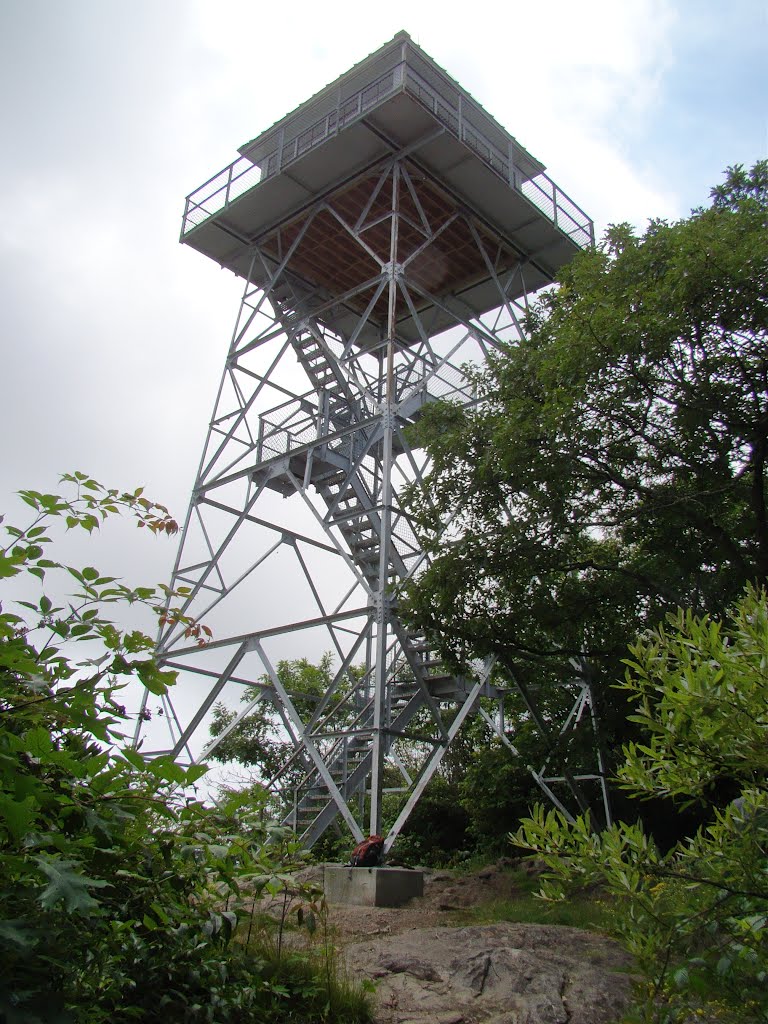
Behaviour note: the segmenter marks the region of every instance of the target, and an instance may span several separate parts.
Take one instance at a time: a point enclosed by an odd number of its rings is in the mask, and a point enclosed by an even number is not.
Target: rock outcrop
[[[556,926],[501,923],[487,926],[415,929],[348,945],[343,952],[351,974],[370,979],[376,984],[377,1024],[615,1024],[631,1002],[630,960],[618,945],[605,938],[582,930]]]

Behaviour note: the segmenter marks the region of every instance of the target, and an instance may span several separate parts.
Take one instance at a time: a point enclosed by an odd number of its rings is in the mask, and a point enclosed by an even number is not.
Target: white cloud
[[[461,13],[435,0],[375,9],[352,1],[266,5],[248,0],[139,0],[124,6],[89,0],[53,5],[43,0],[11,0],[0,7],[0,100],[6,148],[0,174],[0,267],[4,392],[0,423],[5,439],[2,492],[26,485],[51,486],[58,472],[78,466],[120,487],[141,483],[183,516],[241,291],[237,281],[177,242],[184,196],[235,156],[237,148],[403,28],[547,166],[556,182],[603,227],[610,221],[681,215],[702,196],[688,198],[685,135],[671,141],[681,155],[674,181],[658,147],[670,72],[678,66],[681,38],[700,7],[675,0],[551,0],[546,5],[476,3]],[[160,571],[154,554],[146,557],[149,580],[165,573],[166,554]],[[713,150],[714,178],[727,160]]]
[[[670,190],[661,177],[621,156],[625,141],[647,131],[666,70],[672,58],[670,37],[678,16],[671,0],[639,0],[618,4],[609,0],[577,5],[569,0],[554,0],[546,5],[499,5],[482,0],[463,16],[447,17],[444,3],[422,1],[394,10],[368,9],[349,2],[321,5],[305,2],[292,5],[289,24],[283,9],[229,0],[214,6],[202,1],[194,5],[194,32],[207,54],[205,81],[196,90],[202,108],[209,111],[205,129],[218,152],[223,124],[230,133],[232,157],[237,146],[255,135],[403,28],[530,150],[549,166],[552,176],[602,225],[625,218],[642,224],[647,217],[677,212]],[[216,82],[206,91],[212,75]]]

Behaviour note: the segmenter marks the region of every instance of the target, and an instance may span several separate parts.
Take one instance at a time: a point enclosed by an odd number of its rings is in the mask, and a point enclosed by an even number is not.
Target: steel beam
[[[284,817],[309,845],[341,820],[355,841],[368,832],[384,832],[389,850],[470,715],[481,714],[513,756],[517,756],[490,663],[468,679],[457,677],[441,661],[429,637],[411,634],[397,611],[396,590],[430,563],[402,501],[404,487],[415,488],[428,504],[428,461],[407,432],[429,402],[445,399],[471,406],[477,402],[465,366],[481,364],[490,352],[520,337],[528,300],[527,273],[543,274],[517,240],[504,237],[413,157],[443,134],[442,127],[362,168],[242,244],[250,265],[171,582],[169,620],[157,649],[162,662],[179,672],[178,696],[166,713],[172,740],[164,745],[189,762],[210,756],[265,698],[272,702],[286,752],[282,769],[268,783],[284,802]],[[553,756],[539,769],[527,765],[535,785],[568,815],[588,804],[585,787],[602,779],[602,759],[593,773],[572,773],[554,756],[585,723],[598,724],[587,681],[563,723],[548,724],[530,688],[520,688],[527,714],[547,738],[554,729]],[[324,691],[307,700],[283,683],[281,661],[318,660],[324,651],[331,651],[338,666]],[[214,637],[201,648],[173,618],[178,612],[196,619],[207,615]],[[205,729],[215,700],[236,712],[226,731],[206,744]],[[387,819],[383,794],[402,792],[401,806]],[[496,723],[479,702],[491,696],[499,699]],[[473,308],[471,292],[480,287],[488,308]],[[139,743],[150,728],[140,719],[134,740]],[[239,702],[245,685],[255,694],[244,708]]]

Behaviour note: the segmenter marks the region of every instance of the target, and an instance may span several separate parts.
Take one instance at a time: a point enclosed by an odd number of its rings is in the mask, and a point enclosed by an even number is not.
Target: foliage
[[[38,599],[16,601],[24,616],[0,607],[0,1019],[17,1024],[118,1021],[231,1022],[282,1020],[309,1007],[317,1020],[333,1014],[318,1011],[318,995],[307,996],[304,975],[295,986],[271,981],[269,964],[249,957],[230,941],[258,895],[287,885],[280,842],[264,852],[267,835],[259,808],[233,800],[220,809],[172,797],[206,770],[198,765],[185,769],[166,757],[146,762],[125,739],[129,719],[121,702],[123,688],[134,680],[160,696],[174,676],[157,668],[151,639],[138,630],[122,628],[106,616],[110,605],[127,604],[140,609],[160,599],[157,614],[174,617],[202,643],[206,630],[180,617],[173,607],[174,594],[129,587],[91,567],[77,568],[53,560],[49,530],[58,524],[92,533],[108,517],[122,512],[156,533],[176,532],[166,510],[137,492],[120,494],[79,473],[63,478],[73,497],[27,491],[20,494],[35,515],[29,527],[3,526],[10,540],[0,552],[0,575],[11,581],[29,574],[43,586]],[[56,596],[57,589],[75,589],[65,600]]]
[[[581,253],[562,271],[559,288],[541,298],[528,319],[529,336],[498,354],[476,378],[480,404],[469,409],[438,402],[425,410],[415,430],[433,462],[425,487],[411,491],[410,505],[433,563],[408,589],[400,608],[413,624],[441,641],[443,654],[461,665],[478,656],[495,655],[501,666],[552,704],[544,718],[555,719],[558,687],[570,674],[569,657],[587,657],[608,728],[621,734],[625,722],[610,689],[627,646],[637,632],[679,606],[721,613],[738,595],[745,582],[768,580],[768,518],[766,511],[768,436],[768,230],[768,162],[748,171],[733,167],[707,207],[676,223],[656,220],[640,238],[626,225],[611,227],[601,247]]]
[[[397,859],[406,863],[437,867],[454,866],[477,854],[483,863],[506,852],[508,834],[528,811],[531,801],[531,774],[525,764],[511,755],[483,719],[476,714],[466,721],[399,835],[394,850]],[[531,727],[523,725],[514,740],[524,743],[529,753],[545,757],[536,737],[527,737]],[[384,803],[384,821],[394,821],[403,802],[397,793],[387,793]],[[400,755],[412,776],[418,772],[418,763],[411,764],[401,749]],[[452,712],[448,708],[444,713],[446,722],[450,724]]]
[[[433,777],[408,819],[394,846],[392,859],[396,862],[411,866],[446,866],[454,861],[457,855],[468,846],[467,829],[469,817],[458,798],[457,787],[438,772]],[[399,812],[403,801],[398,794],[385,794],[383,811],[385,823],[393,822]]]
[[[527,813],[531,802],[532,779],[529,770],[494,737],[488,737],[484,743],[478,742],[474,756],[468,761],[459,789],[461,804],[468,816],[468,835],[476,849],[485,851],[486,855],[505,852],[500,843],[510,830],[516,828],[520,818]],[[518,731],[515,742],[528,751],[535,749],[536,738],[527,738],[528,728]]]
[[[295,749],[285,732],[277,707],[270,695],[273,691],[269,677],[263,677],[261,686],[246,688],[241,698],[242,703],[247,704],[258,701],[245,718],[221,741],[211,750],[210,759],[222,762],[233,761],[253,769],[257,779],[267,781],[281,770]],[[308,719],[319,701],[329,690],[333,681],[333,656],[327,651],[316,665],[304,658],[279,661],[277,668],[277,675],[290,696],[298,713]],[[236,717],[236,713],[220,703],[215,705],[210,731],[214,738],[220,735]],[[349,688],[342,685],[335,689],[329,705],[335,707],[342,703]]]
[[[485,925],[500,922],[511,922],[519,924],[533,924],[556,925],[604,932],[609,930],[612,909],[604,899],[596,900],[594,894],[581,893],[573,894],[570,899],[554,901],[545,904],[536,895],[525,892],[524,887],[522,892],[506,899],[494,899],[452,914],[453,921],[462,925]]]
[[[733,1021],[768,1020],[768,764],[765,754],[768,734],[768,609],[766,592],[749,588],[733,610],[728,627],[716,618],[681,611],[633,645],[623,688],[633,702],[635,719],[649,739],[624,747],[625,762],[617,774],[621,785],[640,800],[661,793],[684,805],[698,801],[708,807],[708,824],[664,855],[640,824],[619,824],[595,836],[587,816],[570,826],[559,813],[538,807],[520,829],[514,842],[543,853],[553,875],[542,891],[547,899],[557,899],[570,889],[600,882],[616,899],[612,923],[647,978],[643,1020],[664,1023],[683,1020],[707,993],[718,992],[722,1014]],[[722,809],[713,802],[724,779],[733,787],[732,800]]]
[[[358,1024],[369,1020],[371,984],[361,986],[349,980],[338,961],[329,924],[328,908],[321,887],[298,881],[295,875],[282,875],[268,879],[266,887],[260,888],[260,927],[253,928],[255,903],[252,903],[248,931],[244,938],[245,947],[261,961],[263,974],[277,995],[293,996],[294,1007],[287,998],[275,1004],[279,1020],[331,1020],[339,1024]],[[303,941],[294,932],[301,929]],[[290,932],[291,942],[284,942]]]

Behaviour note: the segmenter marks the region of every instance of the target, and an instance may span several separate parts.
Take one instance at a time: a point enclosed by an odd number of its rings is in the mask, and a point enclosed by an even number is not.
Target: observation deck
[[[411,175],[421,183],[407,215],[445,224],[430,253],[432,265],[424,271],[430,290],[459,297],[468,314],[476,315],[498,306],[498,290],[476,257],[468,258],[468,245],[458,225],[449,223],[457,210],[472,216],[481,232],[505,245],[505,265],[526,264],[525,287],[520,282],[518,296],[549,283],[574,254],[594,242],[593,221],[544,173],[544,167],[402,31],[390,41],[239,150],[241,156],[193,192],[186,201],[180,240],[258,286],[269,286],[271,271],[291,249],[290,272],[310,291],[330,299],[345,295],[357,282],[371,278],[378,268],[349,238],[349,227],[378,212],[365,205],[372,179],[394,155],[407,160]],[[380,196],[380,238],[369,242],[375,260],[389,259],[388,197]],[[330,205],[306,230],[307,210],[325,199]],[[406,341],[415,339],[415,330],[403,322],[397,333]],[[253,261],[254,246],[262,249],[262,258]]]

